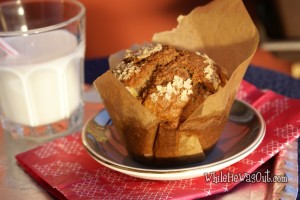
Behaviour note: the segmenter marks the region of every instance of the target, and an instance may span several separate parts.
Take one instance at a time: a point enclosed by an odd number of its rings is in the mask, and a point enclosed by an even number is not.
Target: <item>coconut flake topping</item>
[[[154,53],[162,50],[162,45],[160,44],[149,44],[146,46],[144,46],[139,49],[135,51],[130,50],[126,50],[123,61],[117,65],[115,69],[113,70],[113,74],[121,81],[125,81],[129,79],[135,74],[139,73],[141,71],[140,67],[135,64],[135,59],[140,60],[144,59],[148,57]],[[132,61],[130,62],[124,62],[124,60],[129,58],[133,58],[131,59]]]
[[[124,57],[125,59],[128,58],[136,57],[139,61],[140,60],[144,59],[148,57],[154,53],[155,53],[162,50],[162,45],[160,44],[154,44],[150,43],[150,44],[143,46],[139,49],[135,51],[130,50],[126,50]]]
[[[212,83],[215,90],[217,90],[220,83],[220,79],[219,78],[216,70],[217,70],[215,65],[217,64],[210,58],[205,54],[201,54],[200,52],[196,52],[196,54],[204,58],[206,60],[202,61],[208,65],[204,68],[204,76],[208,81]]]
[[[192,88],[192,81],[189,77],[188,79],[184,81],[181,77],[175,75],[172,82],[167,83],[167,85],[165,86],[157,85],[156,87],[157,93],[154,93],[150,94],[151,99],[154,103],[155,102],[158,100],[158,97],[165,97],[163,98],[169,101],[171,100],[173,94],[176,95],[180,95],[180,100],[184,102],[187,102],[189,99],[189,95],[193,93]]]
[[[121,63],[119,63],[117,67],[113,70],[113,74],[118,78],[118,80],[124,81],[129,79],[135,74],[140,72],[140,68],[133,63],[134,62],[129,63],[125,63],[123,60]]]

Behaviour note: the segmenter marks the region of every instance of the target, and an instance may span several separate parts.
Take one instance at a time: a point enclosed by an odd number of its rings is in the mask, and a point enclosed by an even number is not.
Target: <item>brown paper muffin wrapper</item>
[[[205,53],[223,68],[227,69],[230,78],[225,87],[218,90],[218,92],[210,96],[179,126],[177,130],[169,130],[160,124],[160,120],[141,105],[114,76],[110,70],[98,78],[94,83],[100,94],[114,124],[118,132],[122,138],[130,155],[135,159],[141,162],[154,165],[169,165],[173,166],[195,162],[205,159],[209,152],[217,142],[225,125],[233,102],[241,81],[259,42],[259,37],[256,28],[246,10],[241,0],[218,0],[204,6],[195,8],[191,13],[186,16],[178,16],[178,27],[170,31],[154,34],[152,41],[158,43],[167,44],[178,48]],[[110,57],[110,64],[112,68],[122,59],[122,51]]]

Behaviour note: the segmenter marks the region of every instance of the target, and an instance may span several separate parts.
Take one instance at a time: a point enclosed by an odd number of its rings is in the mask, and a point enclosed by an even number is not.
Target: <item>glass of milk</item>
[[[81,3],[74,0],[23,0],[4,3],[0,3],[0,39],[6,43],[6,45],[17,52],[14,54],[4,51],[5,45],[0,48],[0,118],[3,129],[11,133],[13,137],[20,138],[46,138],[59,136],[76,131],[81,127],[83,119],[83,101],[82,97],[83,89],[83,67],[85,48],[85,8]]]

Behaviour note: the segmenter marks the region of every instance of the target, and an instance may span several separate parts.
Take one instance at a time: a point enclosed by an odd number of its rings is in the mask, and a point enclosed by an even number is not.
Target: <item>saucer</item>
[[[178,180],[198,177],[216,171],[223,169],[243,159],[256,149],[263,139],[265,134],[265,122],[257,110],[249,104],[239,100],[235,100],[231,109],[227,123],[217,144],[204,161],[192,164],[176,167],[161,168],[144,165],[135,161],[129,156],[127,151],[111,121],[109,115],[105,109],[101,110],[96,116],[87,121],[82,130],[82,141],[90,156],[101,164],[113,170],[135,177],[153,180]]]

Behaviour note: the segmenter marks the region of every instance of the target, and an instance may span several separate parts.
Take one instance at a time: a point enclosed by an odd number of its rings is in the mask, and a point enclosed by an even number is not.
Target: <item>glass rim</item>
[[[70,2],[74,5],[76,5],[79,7],[80,11],[74,16],[69,19],[56,24],[39,28],[31,29],[24,31],[0,31],[0,36],[13,36],[28,35],[40,33],[49,31],[64,27],[72,23],[85,16],[86,12],[85,6],[80,2],[76,0],[48,0],[44,1],[38,0],[21,0],[23,1],[18,0],[16,1],[11,1],[0,3],[0,11],[3,6],[12,5],[18,5],[22,3],[35,2],[43,2],[41,3],[48,2],[55,2],[59,3]]]

